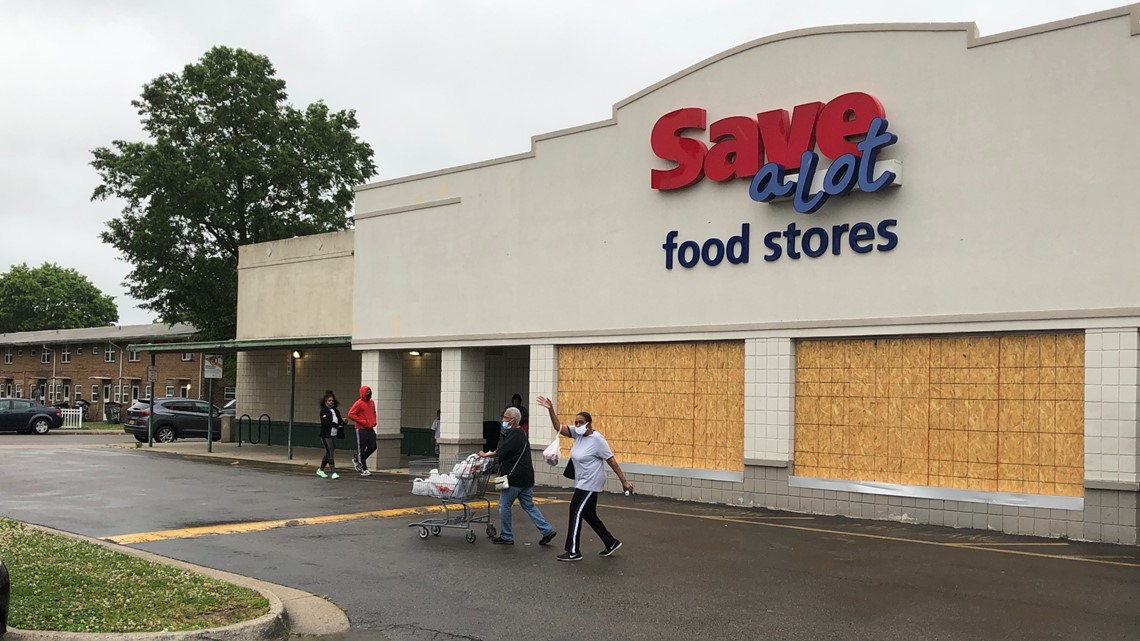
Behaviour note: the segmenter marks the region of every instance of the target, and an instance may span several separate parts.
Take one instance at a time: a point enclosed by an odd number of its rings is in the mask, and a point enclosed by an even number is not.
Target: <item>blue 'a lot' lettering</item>
[[[758,202],[769,202],[774,199],[793,195],[793,207],[799,213],[810,214],[819,210],[831,196],[841,196],[849,194],[857,185],[861,191],[871,193],[881,190],[894,182],[896,175],[892,172],[886,171],[876,178],[873,173],[879,150],[898,142],[897,136],[887,131],[888,123],[885,119],[876,117],[871,121],[865,139],[856,145],[861,155],[844,154],[835,159],[824,175],[822,191],[810,194],[820,156],[814,151],[806,151],[802,154],[799,173],[794,179],[787,178],[785,168],[777,163],[766,163],[755,175],[749,186],[749,197]]]

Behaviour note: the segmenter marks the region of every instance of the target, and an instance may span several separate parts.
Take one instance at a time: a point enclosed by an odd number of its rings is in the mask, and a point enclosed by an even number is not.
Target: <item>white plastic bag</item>
[[[431,494],[430,488],[431,486],[429,482],[420,478],[413,479],[413,489],[412,491],[413,495],[426,496],[430,496]]]
[[[551,443],[543,452],[543,456],[545,460],[549,465],[554,466],[558,464],[560,457],[560,438],[556,435]]]

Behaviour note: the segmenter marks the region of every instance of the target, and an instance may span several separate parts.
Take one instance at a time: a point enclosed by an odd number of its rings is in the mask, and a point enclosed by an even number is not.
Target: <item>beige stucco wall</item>
[[[436,417],[436,411],[441,409],[441,354],[437,352],[414,356],[405,352],[402,356],[403,367],[402,372],[401,387],[400,426],[429,428]]]
[[[239,249],[237,339],[327,336],[346,336],[352,334],[353,254],[354,231],[348,230],[244,246]]]
[[[331,348],[313,348],[304,350],[304,358],[297,360],[296,385],[294,397],[295,421],[319,424],[319,406],[325,390],[333,390],[341,404],[345,414],[359,395],[361,364],[361,354],[346,347]],[[286,421],[289,415],[290,379],[288,370],[289,350],[244,351],[237,354],[237,416],[248,414],[255,422],[262,413],[268,414],[273,421]]]
[[[1140,224],[1130,205],[1139,195],[1134,177],[1140,134],[1131,124],[1140,94],[1140,39],[1132,36],[1127,14],[973,47],[965,27],[880,26],[782,39],[740,50],[617,106],[613,122],[536,140],[533,157],[363,188],[356,195],[358,257],[355,281],[370,294],[355,300],[355,348],[470,344],[599,336],[765,329],[775,327],[846,327],[874,323],[1057,318],[1118,314],[1140,308],[1140,264],[1134,247]],[[746,181],[700,184],[672,193],[650,189],[650,169],[670,166],[651,152],[649,134],[658,117],[682,107],[706,107],[709,121],[833,98],[850,91],[866,91],[881,100],[898,143],[880,156],[903,162],[903,186],[883,192],[834,198],[815,215],[798,215],[789,204],[762,204],[749,200]],[[764,235],[793,223],[803,228],[897,219],[898,247],[891,251],[764,262]],[[683,240],[727,239],[748,222],[752,228],[749,264],[665,270],[662,244],[671,229]],[[503,295],[517,295],[521,310],[505,313]],[[442,205],[395,213],[387,210],[435,202]]]

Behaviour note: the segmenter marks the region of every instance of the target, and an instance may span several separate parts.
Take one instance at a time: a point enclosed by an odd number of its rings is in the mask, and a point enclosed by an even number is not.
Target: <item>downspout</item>
[[[122,402],[122,388],[123,358],[122,349],[116,344],[109,341],[108,343],[119,352],[116,357],[118,361],[119,367],[118,387],[120,395],[119,402],[121,408]],[[106,399],[104,399],[104,404],[106,404]]]
[[[43,343],[42,347],[45,352],[52,351],[52,364],[51,387],[53,394],[56,388],[56,357],[55,350],[49,350],[47,345]],[[52,397],[47,395],[45,389],[45,400],[53,400]]]

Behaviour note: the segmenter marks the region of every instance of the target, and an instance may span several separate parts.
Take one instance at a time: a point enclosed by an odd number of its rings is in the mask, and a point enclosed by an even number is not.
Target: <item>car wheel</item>
[[[145,443],[149,440],[147,435],[139,434],[135,434],[134,436],[136,440],[137,441],[141,443]]]
[[[164,426],[159,428],[158,428],[154,434],[154,440],[158,442],[168,443],[172,442],[177,438],[174,429],[169,426]]]
[[[49,421],[44,418],[38,418],[33,421],[31,428],[31,432],[38,435],[43,435],[49,433],[51,425]]]

